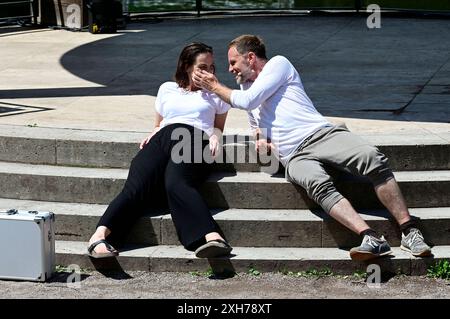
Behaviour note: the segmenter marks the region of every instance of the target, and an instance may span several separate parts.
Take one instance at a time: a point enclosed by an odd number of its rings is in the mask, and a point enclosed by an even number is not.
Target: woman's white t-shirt
[[[161,128],[170,124],[179,123],[190,125],[206,132],[210,137],[214,130],[214,125],[215,115],[225,113],[230,109],[230,105],[222,101],[218,96],[213,93],[202,90],[194,91],[187,91],[180,87],[174,82],[165,82],[160,86],[155,103],[155,110],[164,118],[160,124]]]

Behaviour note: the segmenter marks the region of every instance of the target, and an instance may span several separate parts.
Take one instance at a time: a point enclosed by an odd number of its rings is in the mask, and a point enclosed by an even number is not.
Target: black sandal
[[[115,257],[119,255],[119,252],[104,239],[95,242],[90,245],[87,250],[90,257],[97,258],[106,258]],[[109,252],[107,253],[97,253],[94,251],[95,247],[99,245],[100,244],[105,244],[106,248]]]
[[[222,256],[229,255],[232,250],[232,247],[225,241],[221,239],[214,239],[216,240],[211,240],[207,242],[203,245],[198,248],[195,252],[195,256],[199,258],[213,258]]]

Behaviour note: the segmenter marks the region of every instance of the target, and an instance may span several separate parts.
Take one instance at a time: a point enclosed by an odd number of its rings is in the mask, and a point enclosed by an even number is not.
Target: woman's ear
[[[190,74],[193,68],[193,66],[186,66],[185,68],[185,72],[188,74]]]

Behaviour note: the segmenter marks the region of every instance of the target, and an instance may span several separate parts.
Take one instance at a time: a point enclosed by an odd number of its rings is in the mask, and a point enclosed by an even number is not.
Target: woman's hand
[[[220,144],[219,139],[217,135],[213,134],[209,139],[209,147],[212,157],[214,158],[218,155],[219,151],[219,148]]]
[[[148,145],[148,143],[153,135],[153,133],[151,134],[143,140],[141,141],[140,145],[140,149],[144,149],[143,148],[147,143]]]
[[[143,149],[144,146],[149,143],[150,139],[158,132],[160,128],[158,127],[156,127],[151,133],[150,135],[143,140],[142,141],[140,144],[140,149]]]

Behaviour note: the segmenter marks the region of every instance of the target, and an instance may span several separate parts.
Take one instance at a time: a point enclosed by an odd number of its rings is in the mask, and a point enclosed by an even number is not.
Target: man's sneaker
[[[412,228],[407,236],[402,233],[401,247],[402,250],[409,251],[413,255],[422,257],[431,255],[431,248],[424,242],[424,238],[420,231],[416,228]]]
[[[383,236],[379,239],[375,237],[369,235],[365,235],[360,246],[359,247],[355,247],[350,250],[350,256],[352,260],[363,261],[375,258],[389,254],[392,252],[389,245]]]

